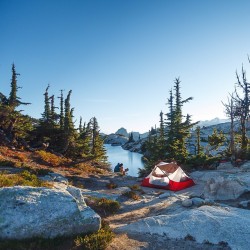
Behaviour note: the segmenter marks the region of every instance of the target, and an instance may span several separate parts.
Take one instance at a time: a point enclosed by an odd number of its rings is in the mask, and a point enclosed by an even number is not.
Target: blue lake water
[[[115,166],[119,161],[119,163],[123,163],[124,169],[127,168],[129,168],[128,175],[137,177],[138,175],[138,169],[143,167],[144,166],[142,160],[141,161],[142,154],[137,153],[122,149],[122,147],[120,146],[112,146],[109,144],[105,144],[105,147],[107,151],[108,160],[111,164],[112,171],[113,170]]]

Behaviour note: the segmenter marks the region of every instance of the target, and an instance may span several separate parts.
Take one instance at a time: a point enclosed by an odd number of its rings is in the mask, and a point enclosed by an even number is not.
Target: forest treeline
[[[25,102],[18,96],[18,89],[20,88],[17,83],[17,78],[19,74],[16,71],[14,63],[12,66],[12,76],[10,86],[10,91],[8,96],[0,92],[0,144],[17,148],[23,148],[27,150],[34,150],[42,148],[47,150],[75,160],[81,160],[85,161],[90,160],[95,160],[101,162],[106,162],[107,160],[106,151],[104,147],[103,140],[100,135],[100,129],[96,117],[91,118],[89,122],[82,122],[82,117],[77,127],[73,120],[74,116],[73,114],[74,110],[71,106],[71,98],[72,90],[69,91],[65,98],[62,89],[59,93],[59,104],[57,107],[55,101],[57,98],[49,93],[49,84],[47,87],[44,94],[44,110],[39,119],[35,119],[27,115],[23,115],[20,106],[25,105],[32,105],[31,103]]]
[[[223,103],[226,114],[230,120],[230,131],[229,135],[225,135],[222,131],[213,131],[212,135],[209,135],[206,142],[210,145],[212,149],[216,149],[221,145],[227,145],[227,149],[220,156],[214,157],[208,154],[201,145],[201,128],[196,124],[199,122],[192,122],[191,115],[189,114],[184,115],[182,110],[184,105],[193,99],[192,96],[184,99],[182,97],[179,78],[175,79],[173,88],[169,92],[167,103],[168,110],[164,113],[160,111],[160,119],[158,128],[153,128],[149,131],[149,135],[142,147],[147,164],[145,170],[151,169],[155,162],[162,160],[170,161],[174,160],[179,163],[197,165],[205,165],[224,157],[233,160],[238,158],[243,159],[250,159],[250,141],[247,135],[247,123],[249,122],[250,110],[250,84],[247,80],[246,76],[246,72],[242,66],[241,74],[236,73],[236,80],[235,89],[233,93],[229,94],[227,103]],[[63,91],[59,89],[59,96],[51,95],[49,91],[50,86],[48,85],[44,93],[44,110],[39,119],[35,119],[27,115],[23,115],[20,106],[33,104],[23,101],[18,95],[18,91],[19,87],[17,81],[18,74],[13,63],[12,68],[12,76],[10,86],[10,91],[8,96],[0,92],[0,144],[30,150],[35,150],[42,147],[49,151],[59,154],[77,161],[97,160],[101,162],[107,162],[107,157],[97,120],[94,116],[89,122],[83,122],[81,117],[77,127],[73,120],[74,116],[73,114],[74,110],[71,106],[71,99],[72,89],[65,96]],[[191,130],[195,131],[196,139],[191,145],[190,140]],[[196,150],[190,152],[190,145]],[[55,101],[59,99],[58,107]],[[235,123],[239,124],[236,129]]]
[[[173,89],[170,90],[167,105],[168,109],[166,113],[160,112],[159,128],[151,128],[149,135],[142,148],[146,164],[145,169],[139,170],[142,176],[145,172],[149,172],[154,165],[161,160],[169,161],[176,161],[181,164],[194,166],[200,166],[207,167],[223,158],[234,162],[238,159],[250,159],[250,141],[247,135],[247,127],[250,117],[250,83],[247,81],[245,69],[242,67],[240,74],[236,71],[236,80],[234,93],[229,94],[227,103],[221,102],[224,107],[225,113],[230,120],[230,130],[229,134],[223,134],[225,132],[214,129],[213,133],[205,139],[201,135],[201,129],[197,124],[199,122],[192,122],[190,114],[183,115],[183,106],[194,98],[191,97],[184,99],[182,97],[179,78],[175,79]],[[218,149],[219,146],[226,145],[226,150],[221,154],[214,157],[210,154],[208,150],[202,147],[201,138],[209,145],[210,149]],[[190,141],[191,131],[195,133],[195,140]],[[193,149],[191,153],[190,147]],[[248,57],[249,64],[250,61]]]

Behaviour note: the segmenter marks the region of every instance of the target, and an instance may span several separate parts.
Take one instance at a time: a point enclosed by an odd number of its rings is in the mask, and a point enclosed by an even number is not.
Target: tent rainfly
[[[174,162],[169,163],[163,162],[161,162],[156,165],[155,166],[151,173],[143,180],[141,185],[147,187],[158,188],[170,190],[174,191],[178,191],[192,186],[195,185],[194,181],[188,176],[185,173],[180,166],[179,166]]]

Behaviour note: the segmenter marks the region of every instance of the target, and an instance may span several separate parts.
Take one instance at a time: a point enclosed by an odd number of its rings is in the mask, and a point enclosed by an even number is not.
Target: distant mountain
[[[127,130],[126,129],[122,127],[123,128],[118,129],[116,133],[114,134],[119,135],[120,135],[124,136],[128,138],[130,134],[130,133],[134,134],[133,135],[134,140],[138,140],[140,136],[141,140],[142,138],[146,138],[148,136],[148,132],[146,132],[142,134],[138,133],[140,132],[127,132]]]
[[[115,133],[117,135],[121,135],[127,137],[129,136],[129,134],[126,129],[122,127],[123,128],[118,129]]]
[[[231,120],[229,119],[221,119],[217,117],[215,118],[210,120],[200,121],[198,124],[200,127],[207,126],[215,125],[228,122]]]
[[[136,141],[144,139],[148,136],[148,132],[141,134],[138,132],[127,132],[127,130],[123,127],[119,129],[114,133],[107,135],[102,133],[102,137],[104,138],[104,143],[114,145],[119,145],[121,146],[128,142],[130,133],[134,134],[133,135],[133,139]]]

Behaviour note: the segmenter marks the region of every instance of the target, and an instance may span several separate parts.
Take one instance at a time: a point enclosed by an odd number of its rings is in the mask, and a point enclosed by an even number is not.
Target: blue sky
[[[166,103],[175,78],[180,77],[182,98],[193,96],[194,100],[184,106],[183,111],[192,115],[193,121],[211,119],[216,117],[225,118],[222,101],[226,102],[228,94],[234,90],[235,74],[236,70],[240,71],[243,63],[248,73],[250,66],[246,57],[250,52],[250,1],[246,0],[167,0],[163,1],[133,0],[85,0],[0,0],[0,91],[7,95],[10,91],[11,65],[14,61],[19,76],[18,83],[21,88],[19,94],[23,101],[33,103],[22,112],[40,119],[44,104],[43,95],[48,84],[50,84],[50,93],[58,97],[62,88],[65,95],[72,89],[72,104],[77,127],[80,116],[87,122],[94,115],[97,119],[102,132],[111,133],[124,126],[128,131],[146,132],[153,126],[158,124],[160,111],[168,112]]]

